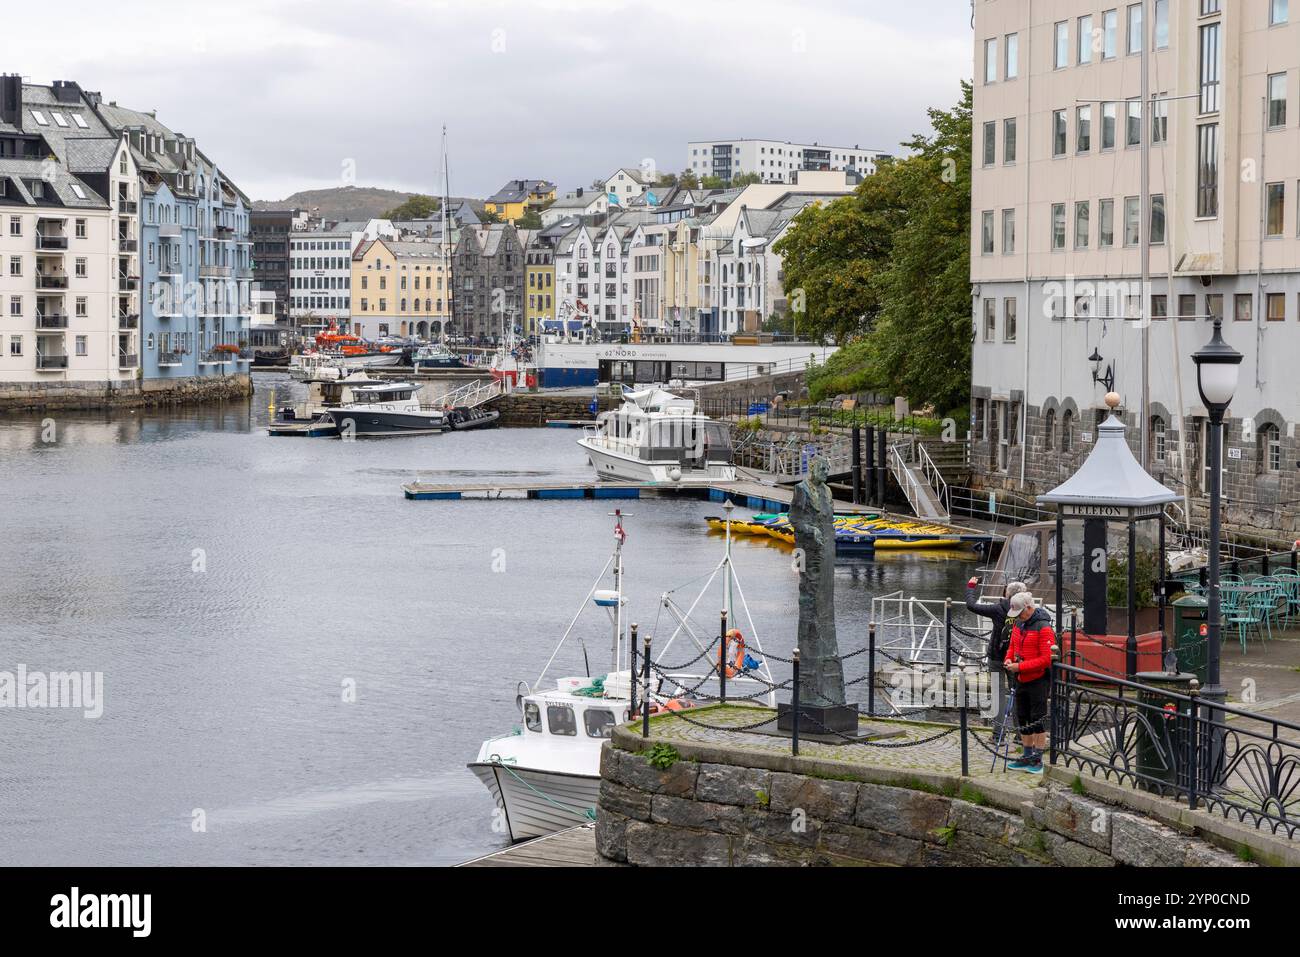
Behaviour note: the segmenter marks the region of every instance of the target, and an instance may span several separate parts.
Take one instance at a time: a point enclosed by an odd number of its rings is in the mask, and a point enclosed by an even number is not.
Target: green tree
[[[485,209],[478,213],[479,218],[482,223],[487,223],[492,224],[504,222],[500,214],[494,211]]]
[[[738,172],[730,181],[729,186],[732,188],[739,188],[744,186],[761,182],[761,177],[759,173],[755,172]]]
[[[721,189],[725,188],[726,184],[720,177],[712,175],[707,175],[702,178],[700,184],[703,189],[710,190]]]
[[[530,208],[520,217],[516,220],[514,224],[517,228],[524,229],[542,229],[543,227],[539,209]]]
[[[699,178],[695,172],[688,169],[679,174],[677,179],[680,186],[687,189],[695,189],[699,188],[700,184]]]
[[[411,197],[401,204],[384,212],[380,218],[395,220],[410,220],[426,218],[439,211],[441,207],[440,201],[431,196],[417,194]]]
[[[903,144],[910,153],[904,159],[882,162],[851,196],[805,208],[774,249],[784,257],[785,288],[802,335],[834,338],[842,349],[810,377],[810,390],[822,394],[873,387],[907,396],[916,405],[932,403],[940,410],[962,405],[969,393],[971,332],[969,291],[971,86],[963,82],[961,100],[952,110],[928,110],[933,133],[919,134]]]

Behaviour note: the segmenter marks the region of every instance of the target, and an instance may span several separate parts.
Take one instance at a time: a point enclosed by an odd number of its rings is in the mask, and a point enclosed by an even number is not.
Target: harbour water
[[[0,864],[448,864],[500,847],[489,797],[465,766],[483,738],[516,724],[515,683],[534,679],[612,548],[610,503],[593,501],[409,502],[400,493],[402,482],[589,477],[570,430],[496,430],[376,441],[270,438],[264,433],[270,406],[301,396],[302,388],[279,374],[259,375],[253,400],[202,409],[0,417],[0,670],[103,672],[103,712],[94,720],[73,709],[0,708]],[[656,499],[628,502],[626,566],[631,619],[653,630],[660,592],[679,587],[691,598],[721,555],[721,539],[703,524],[720,506],[698,501]],[[977,562],[891,554],[838,567],[838,616],[842,651],[864,644],[871,596],[900,590],[926,597],[956,596]],[[788,550],[769,542],[739,540],[735,560],[761,639],[784,657],[793,643],[797,586]],[[586,615],[583,635],[597,673],[604,670],[610,632],[602,616]],[[583,673],[581,651],[575,643],[551,675]],[[720,598],[702,601],[697,619],[715,625]]]

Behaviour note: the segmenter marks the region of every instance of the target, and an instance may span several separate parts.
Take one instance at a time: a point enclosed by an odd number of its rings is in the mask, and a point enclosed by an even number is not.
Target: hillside
[[[276,201],[256,200],[253,207],[259,210],[293,208],[311,210],[323,218],[350,221],[363,220],[379,216],[385,211],[400,205],[417,194],[379,188],[349,186],[299,191],[284,199]],[[469,199],[476,210],[482,209],[482,200]],[[453,203],[458,202],[460,198],[453,198]]]

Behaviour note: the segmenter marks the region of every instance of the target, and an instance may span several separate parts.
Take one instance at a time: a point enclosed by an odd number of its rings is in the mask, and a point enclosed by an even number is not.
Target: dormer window
[[[36,110],[31,110],[31,114],[38,125],[44,126],[48,126],[49,122],[43,112]]]
[[[66,119],[62,113],[56,111],[52,111],[51,116],[58,127],[63,128],[67,128],[68,125]]]
[[[70,187],[78,199],[84,200],[88,199],[86,194],[80,185],[74,182],[75,183],[70,183]]]
[[[80,129],[88,129],[88,125],[85,120],[84,117],[79,114],[72,114],[73,121]]]

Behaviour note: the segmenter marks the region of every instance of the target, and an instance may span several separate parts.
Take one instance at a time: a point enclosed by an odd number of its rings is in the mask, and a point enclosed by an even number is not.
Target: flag
[[[651,191],[647,191],[646,195],[647,201],[648,206],[657,206],[658,200],[654,193]]]
[[[617,193],[613,191],[609,191],[607,195],[608,201],[610,205],[619,205],[619,199]]]

